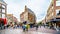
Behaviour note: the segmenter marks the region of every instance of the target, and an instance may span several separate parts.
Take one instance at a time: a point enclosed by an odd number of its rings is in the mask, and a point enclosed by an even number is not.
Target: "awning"
[[[60,19],[52,19],[54,20],[50,20],[50,22],[60,22]]]

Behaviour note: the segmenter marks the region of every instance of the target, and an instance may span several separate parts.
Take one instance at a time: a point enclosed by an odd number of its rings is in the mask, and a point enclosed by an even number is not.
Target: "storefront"
[[[51,20],[50,19],[51,24],[52,24],[56,27],[60,27],[60,18],[55,18]]]

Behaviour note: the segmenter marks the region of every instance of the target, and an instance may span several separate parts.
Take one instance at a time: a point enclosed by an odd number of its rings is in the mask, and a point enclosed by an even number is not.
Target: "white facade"
[[[6,18],[7,10],[7,4],[2,0],[0,0],[0,18]]]

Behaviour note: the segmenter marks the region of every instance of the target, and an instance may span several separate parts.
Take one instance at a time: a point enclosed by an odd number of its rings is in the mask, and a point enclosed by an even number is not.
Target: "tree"
[[[42,25],[42,22],[39,22],[38,25]]]

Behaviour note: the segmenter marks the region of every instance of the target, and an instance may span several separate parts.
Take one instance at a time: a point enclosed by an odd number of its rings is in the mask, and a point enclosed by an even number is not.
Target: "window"
[[[5,18],[5,14],[2,14],[2,18]]]
[[[6,10],[2,9],[2,13],[5,13],[5,11]]]
[[[56,15],[60,15],[60,10],[59,13]]]
[[[56,6],[60,6],[60,0],[58,1],[56,1]]]
[[[3,4],[2,6],[3,10],[5,7]]]
[[[53,4],[52,5],[53,7]]]
[[[56,10],[56,15],[60,15],[60,10]]]

